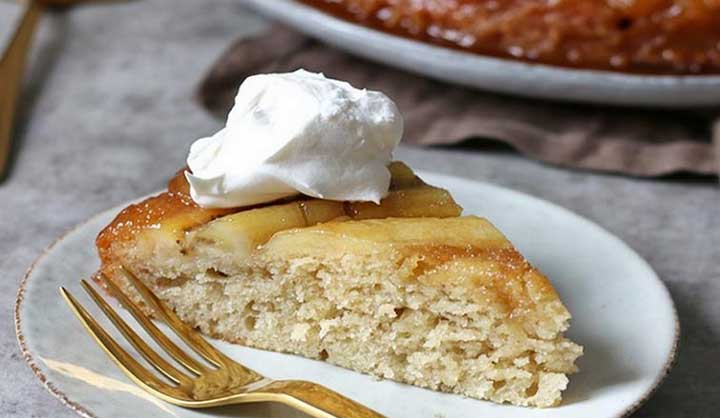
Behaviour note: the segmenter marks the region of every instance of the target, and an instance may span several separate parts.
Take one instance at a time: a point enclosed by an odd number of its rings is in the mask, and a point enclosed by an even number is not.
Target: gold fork
[[[195,330],[181,321],[172,310],[168,308],[135,276],[127,270],[120,270],[140,293],[149,308],[173,330],[185,343],[212,366],[203,364],[188,354],[165,335],[133,301],[105,276],[101,277],[110,294],[120,301],[158,345],[186,370],[182,371],[162,357],[141,338],[114,310],[86,280],[81,281],[82,286],[110,320],[144,359],[160,374],[173,383],[168,383],[140,363],[117,343],[74,297],[64,287],[59,289],[75,314],[93,338],[126,375],[142,388],[156,397],[173,404],[190,408],[203,408],[233,404],[259,402],[279,402],[318,418],[381,418],[380,414],[325,387],[312,382],[295,380],[272,380],[234,361],[213,347]]]
[[[0,50],[1,55],[0,60],[0,180],[3,178],[8,165],[11,151],[13,128],[19,95],[26,62],[38,21],[43,12],[47,8],[61,9],[77,4],[90,2],[94,0],[24,0],[24,12],[21,17],[13,35],[4,51]]]

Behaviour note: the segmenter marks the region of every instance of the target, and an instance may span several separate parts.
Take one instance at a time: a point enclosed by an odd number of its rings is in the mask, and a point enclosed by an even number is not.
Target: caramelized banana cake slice
[[[99,236],[97,242],[102,261],[101,271],[131,294],[135,294],[117,270],[121,264],[143,280],[189,324],[214,337],[254,347],[302,355],[380,377],[447,392],[524,406],[550,406],[558,404],[583,348],[562,336],[571,317],[548,280],[524,259],[498,230],[483,218],[459,217],[461,210],[447,191],[426,185],[401,163],[393,163],[391,192],[380,204],[341,202],[305,198],[250,208],[210,210],[197,207],[187,195],[187,186],[179,176],[172,181],[167,192],[125,209]]]

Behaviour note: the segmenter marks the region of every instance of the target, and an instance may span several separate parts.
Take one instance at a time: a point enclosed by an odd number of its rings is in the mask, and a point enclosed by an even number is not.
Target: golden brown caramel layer
[[[720,73],[720,0],[577,0],[555,1],[518,0],[300,0],[305,3],[342,18],[394,34],[426,42],[487,55],[562,66],[642,73],[679,74]]]
[[[408,262],[413,266],[407,278],[435,288],[459,289],[466,294],[472,294],[474,299],[481,300],[488,298],[487,302],[500,306],[512,316],[521,317],[541,302],[558,299],[558,295],[547,278],[521,255],[500,231],[485,219],[472,216],[441,218],[407,218],[373,219],[356,222],[332,222],[300,229],[293,229],[280,232],[274,236],[266,246],[267,251],[301,259],[320,253],[359,254],[370,248],[382,253],[397,251],[402,255],[401,264]]]
[[[340,217],[359,219],[390,217],[437,216],[458,216],[461,210],[447,192],[424,184],[406,165],[395,161],[390,167],[392,177],[390,192],[380,205],[364,202],[335,202],[309,198],[300,196],[248,207],[220,209],[209,209],[200,207],[189,197],[189,186],[181,169],[168,183],[168,191],[129,206],[119,213],[115,220],[99,234],[96,243],[103,264],[110,264],[113,260],[111,247],[117,243],[126,243],[132,241],[143,231],[151,229],[161,230],[174,239],[182,240],[185,233],[218,218],[240,212],[249,212],[255,209],[292,204],[296,204],[298,213],[304,218],[303,224],[310,225]]]
[[[187,194],[176,192],[165,192],[147,199],[139,203],[131,205],[120,212],[111,224],[101,231],[96,241],[101,260],[106,261],[109,249],[113,243],[131,241],[142,231],[148,229],[158,229],[162,227],[170,228],[177,234],[221,216],[238,211],[238,209],[206,209],[198,207]]]

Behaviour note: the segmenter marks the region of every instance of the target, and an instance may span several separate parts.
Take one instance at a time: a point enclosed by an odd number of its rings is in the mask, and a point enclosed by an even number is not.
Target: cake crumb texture
[[[441,218],[399,218],[335,221],[279,231],[249,253],[229,251],[227,236],[213,232],[212,221],[171,240],[166,235],[138,234],[134,240],[119,240],[107,248],[102,271],[134,297],[138,297],[116,271],[121,263],[144,281],[188,323],[213,337],[258,348],[297,354],[379,377],[436,390],[515,405],[543,407],[557,405],[568,383],[567,375],[576,371],[575,361],[582,353],[583,348],[562,336],[571,317],[547,278],[525,260],[499,231],[485,219],[470,216]]]

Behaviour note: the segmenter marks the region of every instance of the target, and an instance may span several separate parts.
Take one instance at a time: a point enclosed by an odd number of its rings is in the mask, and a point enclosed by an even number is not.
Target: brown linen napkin
[[[681,172],[716,176],[720,171],[720,109],[664,110],[651,110],[559,103],[493,94],[447,84],[355,57],[279,26],[275,27],[255,39],[243,39],[233,44],[213,66],[199,89],[198,95],[202,104],[215,113],[224,117],[230,108],[238,86],[247,76],[258,73],[291,71],[300,68],[324,73],[330,77],[347,80],[353,85],[383,91],[396,101],[405,119],[405,142],[423,145],[449,145],[467,141],[490,141],[506,143],[520,152],[538,160],[562,166],[620,173],[638,176],[658,176]]]

